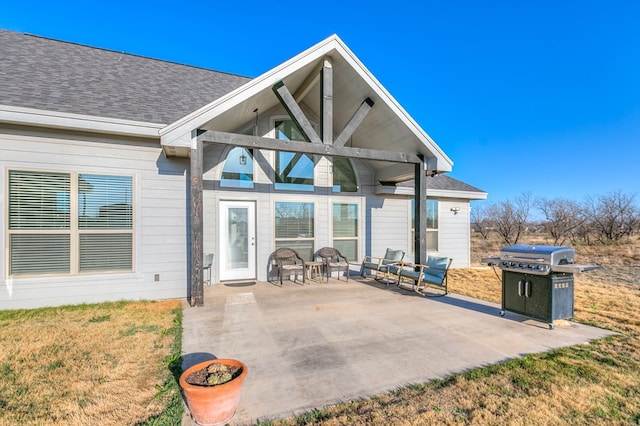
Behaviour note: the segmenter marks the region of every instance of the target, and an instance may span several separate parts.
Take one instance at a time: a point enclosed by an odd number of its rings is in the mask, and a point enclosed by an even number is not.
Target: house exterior
[[[0,187],[1,213],[0,310],[127,299],[189,298],[193,304],[202,304],[203,255],[213,253],[210,282],[269,280],[273,275],[271,255],[277,247],[292,247],[308,259],[319,247],[337,246],[355,265],[366,255],[382,255],[387,247],[404,249],[410,259],[424,260],[427,252],[453,257],[453,267],[469,267],[469,201],[486,198],[485,192],[443,174],[451,171],[453,162],[390,95],[337,36],[332,36],[255,79],[34,36],[0,30]]]

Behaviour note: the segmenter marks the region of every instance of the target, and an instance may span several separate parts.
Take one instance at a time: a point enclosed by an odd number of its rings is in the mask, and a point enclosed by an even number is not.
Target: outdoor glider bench
[[[365,270],[367,269],[375,272],[374,279],[379,280],[385,280],[386,283],[389,284],[390,275],[395,273],[400,267],[405,254],[405,251],[387,248],[384,257],[379,257],[365,256],[362,263],[360,274],[364,277]]]
[[[397,287],[402,287],[403,280],[411,282],[413,290],[422,295],[428,296],[426,290],[428,285],[443,291],[433,296],[443,296],[448,294],[447,281],[447,274],[452,261],[449,257],[438,257],[429,255],[426,264],[418,264],[403,262],[401,266],[397,271],[393,271],[398,277]]]

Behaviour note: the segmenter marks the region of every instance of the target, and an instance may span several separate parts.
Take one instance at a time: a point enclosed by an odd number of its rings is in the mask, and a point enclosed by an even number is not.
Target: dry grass
[[[164,398],[155,398],[158,393],[156,386],[162,386],[167,378],[167,368],[164,358],[171,353],[174,335],[170,332],[175,316],[172,312],[181,307],[179,301],[119,303],[72,306],[46,309],[6,311],[0,314],[0,424],[24,424],[119,425],[136,424],[162,412],[168,403]]]
[[[360,425],[383,424],[406,425],[443,424],[542,425],[573,424],[640,424],[640,240],[624,245],[577,247],[577,263],[601,263],[605,269],[576,276],[575,301],[575,320],[620,332],[616,337],[510,361],[397,391],[310,412],[297,418],[267,423],[275,425]],[[26,424],[119,425],[136,424],[168,409],[167,399],[157,399],[157,386],[162,386],[167,374],[166,356],[171,353],[174,310],[181,308],[178,301],[150,303],[123,303],[17,311],[0,312],[0,425]],[[471,269],[451,271],[450,282],[451,291],[495,302],[500,302],[500,282],[493,270],[484,266]],[[499,253],[500,241],[474,240],[474,259]],[[179,424],[179,420],[170,422],[156,424]]]
[[[636,241],[629,245],[576,248],[578,264],[599,261],[606,269],[576,276],[575,293],[575,320],[616,331],[621,335],[588,344],[553,351],[474,370],[445,379],[401,389],[397,391],[310,412],[294,419],[266,422],[275,425],[360,425],[383,424],[406,425],[443,424],[540,425],[575,424],[640,424],[640,259],[639,252],[640,242]],[[452,291],[499,303],[501,290],[499,279],[491,268],[480,267],[466,270],[452,270],[449,281]],[[500,241],[473,241],[477,258],[499,254]]]

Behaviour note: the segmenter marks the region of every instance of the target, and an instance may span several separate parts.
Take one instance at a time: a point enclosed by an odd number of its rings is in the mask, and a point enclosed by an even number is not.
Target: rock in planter
[[[232,359],[215,359],[199,363],[185,370],[179,378],[179,383],[192,417],[197,424],[205,426],[222,425],[226,424],[234,415],[240,399],[241,388],[248,371],[247,366],[240,361]]]

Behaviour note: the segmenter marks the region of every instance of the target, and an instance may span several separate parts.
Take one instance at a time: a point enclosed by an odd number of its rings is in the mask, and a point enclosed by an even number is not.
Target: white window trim
[[[415,258],[415,247],[414,240],[415,230],[413,226],[414,222],[414,200],[413,198],[408,201],[409,206],[408,217],[408,223],[412,225],[409,227],[409,231],[408,240],[410,244],[409,251]],[[441,215],[440,208],[442,201],[438,198],[427,197],[427,200],[433,200],[437,202],[438,228],[426,228],[426,231],[437,231],[437,250],[433,251],[426,250],[430,253],[438,254],[440,252],[441,242],[441,236],[440,221]]]
[[[273,251],[275,251],[278,241],[290,241],[295,239],[289,238],[276,238],[276,203],[305,203],[313,205],[314,213],[313,220],[314,218],[313,237],[307,238],[298,238],[294,240],[307,241],[312,241],[314,253],[317,248],[318,228],[317,213],[318,215],[318,203],[312,200],[308,201],[302,200],[298,198],[283,198],[281,199],[273,200],[271,205],[272,225],[272,231],[271,240],[273,243]]]
[[[49,277],[68,277],[113,274],[128,274],[135,273],[137,268],[137,232],[136,225],[138,221],[137,210],[137,178],[136,174],[118,173],[110,173],[98,170],[75,170],[71,171],[67,169],[38,169],[16,166],[5,167],[5,185],[3,199],[4,207],[4,223],[5,237],[4,246],[5,254],[4,258],[5,270],[5,279],[19,279]],[[52,229],[9,230],[9,190],[10,182],[9,175],[11,171],[69,174],[70,178],[70,193],[69,202],[70,214],[68,230]],[[77,178],[80,174],[130,177],[132,181],[131,188],[132,192],[131,197],[132,207],[131,215],[132,225],[130,230],[124,229],[114,229],[110,230],[98,229],[78,229],[78,203],[77,199],[78,191]],[[58,234],[70,236],[70,271],[66,273],[45,273],[10,275],[10,248],[11,235],[24,235]],[[131,233],[132,266],[130,270],[112,270],[79,272],[79,255],[80,235],[87,234],[93,235],[100,234],[124,234]]]
[[[330,211],[329,211],[331,219],[330,220],[329,233],[328,237],[332,245],[334,240],[339,240],[350,241],[355,239],[356,241],[357,258],[349,261],[357,263],[358,259],[362,258],[364,239],[361,237],[364,235],[365,229],[363,221],[362,202],[361,198],[354,199],[334,197],[330,199],[329,205]],[[335,238],[333,231],[333,208],[335,204],[352,204],[357,206],[358,211],[357,222],[358,220],[357,229],[358,234],[355,238],[351,237],[341,237]]]

